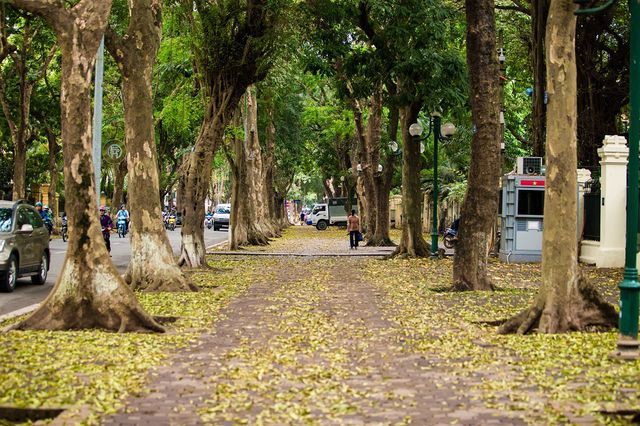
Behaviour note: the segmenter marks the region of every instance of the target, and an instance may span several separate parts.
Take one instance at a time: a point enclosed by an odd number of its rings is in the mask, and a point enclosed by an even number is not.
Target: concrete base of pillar
[[[597,262],[598,254],[600,246],[600,242],[591,240],[583,240],[581,243],[580,257],[579,258],[580,262],[592,265],[595,265]]]

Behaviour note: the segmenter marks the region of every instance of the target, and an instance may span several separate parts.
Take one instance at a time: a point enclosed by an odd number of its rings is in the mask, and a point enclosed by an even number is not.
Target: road
[[[19,279],[13,293],[0,293],[0,316],[4,315],[40,302],[46,298],[56,281],[65,257],[67,244],[60,239],[53,239],[50,244],[51,256],[52,254],[50,269],[46,284],[41,286],[32,285],[29,277]],[[117,234],[113,234],[111,238],[112,252],[112,260],[119,272],[124,273],[128,264],[131,252],[129,238],[118,238]],[[207,247],[228,240],[228,230],[218,231],[205,229],[205,243]],[[167,231],[171,245],[176,255],[180,252],[180,228],[173,231]]]

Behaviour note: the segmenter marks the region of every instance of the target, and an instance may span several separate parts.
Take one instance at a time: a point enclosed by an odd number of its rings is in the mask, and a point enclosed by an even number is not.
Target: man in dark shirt
[[[100,206],[100,222],[102,229],[103,237],[105,241],[105,244],[109,253],[110,253],[111,249],[110,242],[110,237],[111,229],[113,228],[113,224],[112,220],[108,214],[106,214],[106,210],[104,206]]]

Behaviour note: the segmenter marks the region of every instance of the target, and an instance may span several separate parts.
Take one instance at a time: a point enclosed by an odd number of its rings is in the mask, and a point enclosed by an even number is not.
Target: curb
[[[208,251],[224,245],[229,243],[227,242],[229,241],[223,241],[218,243],[217,243],[210,246],[206,248],[207,254],[210,254]]]
[[[40,303],[36,303],[36,304],[31,305],[8,313],[3,315],[0,315],[0,322],[17,317],[18,316],[29,313],[37,309],[40,305]]]

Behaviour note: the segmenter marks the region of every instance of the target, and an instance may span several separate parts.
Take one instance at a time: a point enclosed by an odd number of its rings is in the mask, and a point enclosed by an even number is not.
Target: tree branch
[[[512,125],[507,124],[506,127],[509,132],[519,141],[523,144],[528,146],[529,145],[530,145],[529,141],[518,133],[514,126]]]

